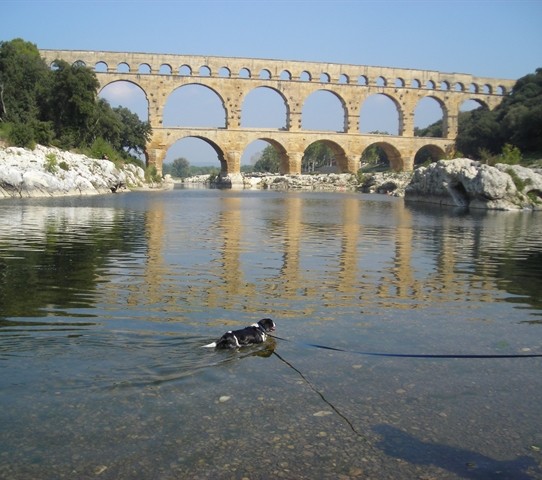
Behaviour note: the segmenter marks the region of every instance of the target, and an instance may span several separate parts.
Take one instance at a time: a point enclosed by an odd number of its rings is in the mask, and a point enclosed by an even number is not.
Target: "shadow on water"
[[[407,461],[412,464],[423,466],[435,466],[449,471],[462,478],[476,480],[493,480],[497,478],[520,480],[530,480],[538,478],[538,474],[542,473],[534,460],[527,456],[520,456],[513,460],[497,460],[470,450],[434,443],[424,442],[407,433],[388,425],[377,425],[372,429],[378,434],[382,436],[382,440],[376,444],[386,455]],[[529,473],[529,470],[537,473],[536,478]]]

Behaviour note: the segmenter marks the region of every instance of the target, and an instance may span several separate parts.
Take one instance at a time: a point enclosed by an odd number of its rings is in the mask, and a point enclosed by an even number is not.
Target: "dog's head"
[[[258,324],[266,333],[271,332],[275,330],[276,326],[273,320],[269,318],[265,318],[258,321]]]

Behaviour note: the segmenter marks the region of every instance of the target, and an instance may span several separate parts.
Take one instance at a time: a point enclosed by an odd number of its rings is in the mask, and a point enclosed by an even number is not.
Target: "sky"
[[[0,42],[22,37],[43,49],[115,51],[280,59],[433,70],[471,74],[476,76],[517,79],[542,67],[542,0],[377,0],[251,0],[184,0],[69,0],[59,1],[37,0],[3,0],[1,6]],[[202,161],[197,155],[207,155],[204,147],[186,142],[186,149],[201,147],[202,153],[193,152],[194,164]],[[115,100],[113,91],[101,93],[114,107]],[[321,110],[327,109],[325,102],[319,105]],[[176,151],[167,157],[178,156]]]

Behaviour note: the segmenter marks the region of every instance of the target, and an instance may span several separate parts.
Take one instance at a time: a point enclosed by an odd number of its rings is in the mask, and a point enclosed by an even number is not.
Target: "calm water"
[[[511,354],[542,353],[542,215],[526,213],[474,213],[406,205],[399,199],[350,193],[297,193],[180,189],[168,192],[132,193],[100,197],[0,202],[0,478],[5,479],[442,479],[542,479],[542,358],[505,359],[424,359],[369,356],[354,352],[437,354]],[[199,348],[231,328],[242,327],[268,315],[276,320],[278,337],[262,347],[236,352],[217,352]],[[346,351],[325,350],[307,344],[328,346]]]

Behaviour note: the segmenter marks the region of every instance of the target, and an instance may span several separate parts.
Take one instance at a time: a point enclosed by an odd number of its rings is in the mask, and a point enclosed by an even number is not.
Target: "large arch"
[[[337,143],[333,141],[328,139],[323,138],[312,142],[306,146],[304,155],[311,146],[317,143],[321,143],[325,145],[332,153],[332,157],[330,160],[330,164],[325,167],[336,167],[332,170],[336,170],[341,173],[348,172],[348,159],[345,151],[343,147]]]
[[[381,93],[376,93],[367,97],[360,106],[360,112],[359,129],[361,133],[379,133],[383,134],[396,135],[400,134],[402,122],[402,114],[401,107],[397,101],[393,96]],[[387,125],[390,121],[390,117],[394,117],[395,126],[391,132],[384,129],[383,125]]]
[[[257,87],[246,94],[242,103],[241,122],[241,127],[256,128],[269,128],[286,129],[289,122],[289,110],[287,100],[281,92],[274,88],[265,86]]]
[[[444,138],[447,136],[447,132],[445,128],[445,120],[447,116],[446,106],[442,100],[432,95],[428,95],[420,99],[417,103],[414,112],[414,125],[416,129],[422,130],[439,121],[442,121],[442,131],[440,136]]]
[[[228,171],[228,165],[226,157],[222,148],[215,142],[208,138],[204,136],[194,135],[181,135],[170,142],[167,146],[167,151],[166,158],[171,161],[174,160],[173,156],[177,157],[180,155],[171,155],[171,153],[181,142],[189,140],[195,140],[203,142],[209,146],[211,150],[215,153],[220,166],[220,171],[224,173]],[[187,158],[190,162],[193,159]],[[186,157],[189,155],[181,155]],[[212,166],[210,162],[208,166]]]
[[[336,93],[329,90],[316,90],[307,97],[303,103],[302,112],[302,129],[307,130],[345,132],[346,130],[347,113],[344,100]]]
[[[98,97],[106,99],[112,107],[122,106],[137,114],[142,121],[148,121],[149,115],[149,104],[146,92],[138,83],[127,80],[115,80],[103,86],[98,93]]]
[[[223,98],[217,91],[208,86],[197,83],[190,83],[176,88],[169,96],[164,106],[163,117],[163,126],[186,127],[209,127],[226,128],[227,113]]]

